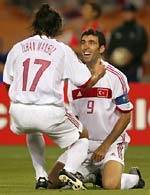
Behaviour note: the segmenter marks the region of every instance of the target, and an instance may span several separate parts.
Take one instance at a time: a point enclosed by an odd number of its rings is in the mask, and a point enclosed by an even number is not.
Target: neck
[[[87,65],[91,73],[95,72],[94,71],[94,69],[98,59],[96,59],[90,62],[86,62]]]

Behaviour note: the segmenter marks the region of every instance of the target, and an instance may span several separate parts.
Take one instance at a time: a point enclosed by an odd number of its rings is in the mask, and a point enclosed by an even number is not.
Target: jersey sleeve
[[[91,74],[86,65],[81,62],[71,48],[70,48],[66,46],[64,50],[65,52],[65,67],[64,76],[63,74],[64,79],[69,79],[75,86],[79,87],[86,86],[90,80],[91,78]]]
[[[113,98],[116,105],[116,109],[121,112],[130,112],[133,108],[133,106],[129,98],[129,94],[128,96],[129,91],[129,87],[126,76],[120,72],[119,72],[116,78],[113,91]]]
[[[8,54],[4,68],[3,75],[3,79],[4,83],[11,85],[10,84],[12,83],[14,74],[13,71],[13,67],[15,56],[14,48],[12,48]]]

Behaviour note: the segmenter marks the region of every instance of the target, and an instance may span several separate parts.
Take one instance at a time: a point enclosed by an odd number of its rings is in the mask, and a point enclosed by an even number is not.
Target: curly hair
[[[62,19],[59,13],[54,10],[55,9],[50,8],[48,4],[43,4],[36,14],[35,17],[35,18],[32,24],[32,28],[35,35],[37,34],[40,35],[45,34],[47,36],[54,37],[60,34],[60,33],[62,29]]]

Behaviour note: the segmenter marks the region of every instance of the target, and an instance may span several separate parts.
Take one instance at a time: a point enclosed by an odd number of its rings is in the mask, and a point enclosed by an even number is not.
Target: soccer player
[[[107,62],[101,59],[105,49],[105,37],[101,32],[90,29],[84,32],[81,37],[81,47],[83,59],[86,63],[91,73],[94,71],[94,62],[100,59],[105,66],[106,69],[106,73],[103,78],[98,81],[92,88],[83,90],[73,86],[70,87],[72,91],[71,96],[72,96],[71,105],[73,113],[77,116],[87,130],[89,135],[89,146],[88,155],[86,159],[78,170],[78,175],[85,177],[82,181],[86,182],[90,181],[91,172],[95,177],[93,182],[101,186],[105,189],[120,189],[143,188],[145,184],[144,180],[143,180],[139,169],[135,167],[130,170],[129,174],[123,173],[124,169],[124,154],[130,139],[130,138],[125,130],[130,121],[133,106],[129,99],[128,92],[129,92],[129,88],[126,77],[123,73]],[[57,188],[61,186],[58,179],[58,170],[63,168],[69,151],[67,151],[61,155],[52,169],[49,174],[49,182],[50,180],[49,188]],[[98,175],[102,177],[101,180]]]
[[[24,134],[45,133],[55,141],[61,148],[70,147],[68,151],[69,153],[64,169],[60,171],[60,177],[64,178],[72,184],[73,188],[84,189],[82,182],[78,180],[78,186],[76,186],[75,179],[73,175],[84,160],[87,155],[88,146],[88,142],[86,130],[82,130],[82,124],[70,113],[66,112],[63,97],[63,88],[64,80],[68,79],[76,86],[83,88],[91,87],[93,85],[104,75],[105,71],[104,67],[99,60],[96,64],[96,67],[91,76],[91,74],[86,66],[80,62],[72,50],[67,46],[60,42],[57,42],[54,38],[60,31],[62,27],[62,20],[60,15],[54,10],[50,8],[48,4],[43,4],[35,16],[32,26],[33,27],[34,35],[14,45],[8,55],[4,70],[4,82],[10,86],[9,91],[9,95],[11,102],[9,111],[12,118],[11,129],[16,134]],[[44,165],[39,171],[39,175],[37,184],[37,188],[40,183],[47,180],[46,176],[47,176]],[[40,174],[45,176],[44,178],[40,178]],[[79,151],[81,147],[83,151]]]

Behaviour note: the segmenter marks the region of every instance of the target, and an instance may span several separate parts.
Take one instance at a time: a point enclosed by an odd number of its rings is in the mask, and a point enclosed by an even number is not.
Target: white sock
[[[45,177],[47,179],[48,177],[45,166],[44,149],[45,145],[45,141],[42,135],[42,134],[37,133],[39,134],[28,134],[27,137],[27,144],[29,152],[30,153],[33,165],[34,168],[36,173],[36,180],[40,177]]]
[[[84,138],[80,138],[82,139],[76,140],[78,141],[74,143],[68,150],[68,154],[66,162],[64,169],[67,171],[74,173],[76,173],[82,162],[86,159],[87,155],[89,142],[88,139]]]
[[[139,176],[137,175],[123,173],[121,179],[121,188],[122,190],[129,189],[133,188],[138,182],[139,180]]]

